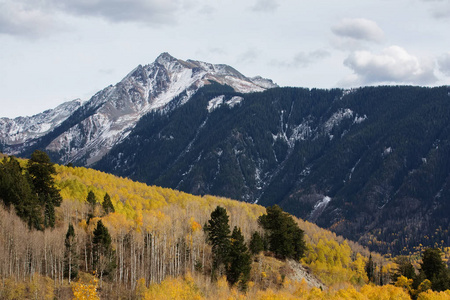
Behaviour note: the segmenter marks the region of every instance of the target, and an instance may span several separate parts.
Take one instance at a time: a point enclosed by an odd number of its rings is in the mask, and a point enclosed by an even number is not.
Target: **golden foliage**
[[[100,300],[100,298],[97,293],[98,283],[98,278],[94,277],[88,282],[90,283],[85,283],[80,280],[80,281],[76,282],[72,282],[71,286],[74,297],[73,299],[76,300]]]

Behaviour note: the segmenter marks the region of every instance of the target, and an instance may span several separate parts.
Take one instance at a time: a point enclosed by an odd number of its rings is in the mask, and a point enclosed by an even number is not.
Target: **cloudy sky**
[[[77,97],[87,101],[96,92],[111,84],[115,84],[139,64],[150,64],[161,52],[168,52],[177,58],[229,64],[247,76],[259,75],[270,78],[281,86],[293,86],[327,88],[390,84],[408,84],[426,86],[450,85],[450,0],[319,0],[313,1],[291,0],[87,0],[0,0],[0,117],[12,117],[35,114]]]

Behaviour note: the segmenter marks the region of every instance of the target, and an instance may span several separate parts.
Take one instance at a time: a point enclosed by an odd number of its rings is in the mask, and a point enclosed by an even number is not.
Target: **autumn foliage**
[[[90,169],[55,165],[54,181],[63,199],[61,206],[55,208],[55,227],[42,231],[33,230],[15,215],[14,210],[0,207],[0,299],[33,299],[32,292],[40,299],[52,298],[65,299],[124,299],[128,298],[143,299],[384,299],[410,299],[407,281],[403,284],[381,286],[370,284],[365,269],[370,254],[368,250],[311,223],[289,217],[303,232],[305,243],[300,256],[280,255],[287,257],[302,258],[301,263],[322,282],[323,289],[311,286],[304,281],[295,278],[287,268],[288,262],[276,259],[277,254],[273,247],[261,252],[261,245],[253,257],[246,291],[230,284],[223,276],[212,282],[210,275],[214,268],[214,250],[207,242],[202,224],[207,224],[212,212],[219,206],[226,210],[230,228],[238,227],[247,247],[256,231],[264,239],[258,219],[267,212],[262,206],[211,196],[196,196],[165,188],[150,186]],[[396,265],[392,261],[372,252],[374,280],[377,284],[387,284]],[[423,290],[417,296],[421,299],[448,299],[448,291],[439,293]],[[68,261],[73,261],[77,272],[76,278],[68,277]],[[96,202],[87,203],[89,192],[95,197]],[[37,286],[46,287],[38,291],[32,287]]]

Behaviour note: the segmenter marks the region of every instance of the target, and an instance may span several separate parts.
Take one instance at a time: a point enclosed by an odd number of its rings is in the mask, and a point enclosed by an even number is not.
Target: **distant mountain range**
[[[3,152],[27,157],[35,148],[45,149],[56,162],[84,165],[151,184],[177,189],[196,194],[211,194],[267,205],[279,204],[286,210],[379,251],[400,253],[418,245],[450,244],[450,87],[429,88],[406,86],[387,86],[328,90],[296,88],[279,88],[272,81],[258,77],[248,78],[229,66],[178,60],[164,52],[153,64],[138,67],[117,84],[106,88],[84,103],[77,100],[30,118],[0,119],[0,138]]]

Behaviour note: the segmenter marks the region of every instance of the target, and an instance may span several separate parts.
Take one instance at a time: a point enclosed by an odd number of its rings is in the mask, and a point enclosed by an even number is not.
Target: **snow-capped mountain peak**
[[[186,103],[197,90],[212,81],[228,85],[240,93],[257,92],[278,86],[271,81],[260,77],[248,78],[230,66],[222,64],[214,64],[192,60],[180,60],[167,53],[161,53],[152,64],[139,65],[128,74],[117,84],[109,86],[95,94],[92,98],[83,105],[79,102],[52,119],[54,121],[34,121],[38,118],[28,120],[29,126],[21,126],[20,130],[16,129],[11,121],[0,119],[1,138],[0,142],[4,145],[4,151],[11,154],[18,154],[24,151],[26,146],[58,126],[74,112],[79,109],[80,120],[74,125],[70,123],[68,128],[64,128],[58,136],[52,136],[51,143],[39,146],[58,154],[62,163],[77,161],[89,165],[93,164],[106,154],[116,144],[125,139],[143,115],[155,110],[163,112]],[[10,148],[14,144],[23,144],[23,147]],[[52,111],[42,113],[50,116]],[[29,128],[40,127],[34,131]],[[173,99],[177,99],[177,103],[172,103]]]

